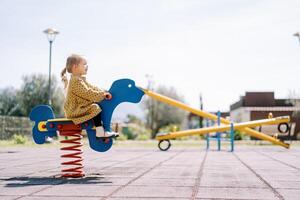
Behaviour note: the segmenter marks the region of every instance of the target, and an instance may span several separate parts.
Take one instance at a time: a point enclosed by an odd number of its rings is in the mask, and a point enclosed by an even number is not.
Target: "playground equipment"
[[[74,152],[61,155],[62,158],[74,159],[74,160],[63,162],[62,165],[65,165],[70,168],[62,169],[62,177],[80,177],[84,176],[83,166],[82,162],[83,160],[81,156],[82,152],[81,148],[82,144],[81,140],[82,136],[81,134],[82,130],[86,130],[90,147],[97,152],[104,152],[109,150],[113,143],[113,138],[109,138],[97,139],[94,124],[92,120],[76,125],[69,119],[63,118],[55,118],[52,108],[47,105],[39,105],[34,107],[30,114],[30,119],[35,122],[32,132],[35,143],[40,144],[45,144],[47,136],[51,138],[57,135],[57,131],[61,136],[72,137],[71,139],[67,139],[60,141],[63,144],[68,144],[72,146],[62,147],[61,150]],[[101,116],[105,131],[111,131],[111,120],[114,110],[120,103],[124,102],[139,103],[145,93],[146,94],[157,100],[193,113],[208,119],[215,120],[218,118],[217,116],[188,106],[180,102],[156,93],[136,86],[134,81],[129,79],[121,79],[114,82],[109,90],[113,98],[109,100],[104,100],[99,103],[99,105],[102,109]],[[249,128],[269,124],[277,124],[290,122],[289,116],[285,117],[279,117],[242,123],[237,123],[230,125],[231,122],[223,118],[219,118],[221,125],[217,127],[210,127],[199,129],[181,131],[164,134],[158,134],[156,138],[159,142],[159,148],[163,141],[169,143],[169,147],[161,150],[168,150],[171,144],[169,140],[184,136],[206,134],[210,132],[223,131],[234,129],[239,130],[254,137],[272,142],[273,143],[289,149],[289,144],[267,135]]]
[[[64,118],[55,118],[52,108],[47,105],[39,105],[34,107],[29,116],[31,120],[35,122],[32,132],[35,143],[40,144],[45,144],[47,136],[51,138],[57,135],[57,131],[62,136],[73,137],[62,141],[60,143],[72,145],[70,146],[61,148],[62,151],[70,151],[74,153],[68,153],[61,156],[63,158],[72,158],[72,161],[63,162],[62,165],[74,166],[76,167],[67,168],[62,170],[62,177],[80,177],[84,176],[81,153],[82,154],[81,146],[82,146],[81,140],[82,136],[81,134],[82,130],[86,130],[90,147],[97,152],[104,152],[110,149],[113,143],[113,138],[104,138],[100,140],[96,138],[96,132],[92,119],[76,126],[71,120]],[[111,131],[111,120],[114,109],[121,103],[124,102],[138,103],[144,94],[143,91],[136,87],[134,81],[127,79],[121,79],[114,82],[109,90],[113,97],[111,100],[102,100],[99,104],[102,109],[101,116],[105,131]]]
[[[286,123],[290,121],[289,116],[282,116],[284,117],[279,117],[262,120],[258,120],[254,121],[233,124],[235,130],[238,130],[253,137],[268,141],[286,148],[289,148],[289,144],[282,141],[278,139],[262,133],[258,131],[251,129],[252,128],[258,126],[270,124],[277,124]],[[230,129],[230,121],[224,118],[220,118],[221,124],[225,124],[218,127],[213,127],[181,131],[163,134],[159,134],[155,137],[159,142],[159,147],[162,147],[163,142],[167,142],[169,145],[164,149],[166,150],[170,149],[171,142],[168,140],[186,136],[195,135],[206,134],[210,132],[225,131]],[[198,109],[193,108],[183,103],[162,95],[156,93],[147,89],[143,89],[144,93],[153,98],[157,100],[165,103],[182,109],[207,119],[216,120],[218,119],[218,116]]]
[[[230,124],[229,138],[223,138],[222,139],[221,134],[226,133],[227,136],[229,134],[225,132],[216,132],[216,136],[214,137],[210,137],[210,133],[206,134],[206,140],[207,146],[206,144],[206,149],[209,150],[210,146],[210,141],[213,140],[217,141],[218,145],[218,151],[222,150],[221,149],[221,142],[224,141],[230,141],[230,144],[231,150],[229,151],[233,152],[234,150],[234,130],[233,123]],[[221,116],[221,112],[219,110],[217,113],[218,118],[217,121],[217,125],[220,126],[221,124],[220,120]],[[212,120],[206,120],[207,124],[206,123],[206,127],[209,127],[209,122],[215,122]]]

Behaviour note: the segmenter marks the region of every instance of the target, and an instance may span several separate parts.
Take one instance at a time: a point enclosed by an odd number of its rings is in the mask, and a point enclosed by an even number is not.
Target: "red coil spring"
[[[73,177],[71,178],[83,177],[85,174],[83,170],[83,166],[82,162],[83,160],[81,156],[82,152],[81,147],[83,146],[81,141],[82,137],[81,130],[75,130],[61,130],[60,133],[61,136],[66,136],[66,137],[67,139],[59,141],[61,142],[59,143],[66,144],[72,144],[72,146],[68,146],[64,147],[61,148],[62,151],[72,151],[75,153],[70,153],[64,154],[60,157],[63,158],[72,158],[77,159],[72,161],[62,162],[61,165],[71,166],[69,165],[76,166],[76,167],[62,169],[62,177]],[[71,139],[67,138],[67,137],[72,137]]]

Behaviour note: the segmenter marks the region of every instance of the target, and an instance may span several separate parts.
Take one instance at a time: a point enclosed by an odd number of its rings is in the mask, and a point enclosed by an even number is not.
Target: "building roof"
[[[300,111],[300,107],[290,107],[284,106],[286,107],[243,107],[243,109],[245,109],[247,111]]]
[[[271,108],[276,107],[274,108],[281,107],[277,109],[279,109],[284,110],[284,107],[294,107],[292,101],[295,100],[300,100],[298,99],[275,99],[274,96],[274,92],[246,92],[245,96],[241,96],[240,100],[230,106],[230,110],[234,110],[239,108],[242,107],[258,107],[256,108],[261,107],[260,111],[261,110],[266,110],[266,108]],[[291,110],[291,109],[285,108],[285,110],[292,111]]]

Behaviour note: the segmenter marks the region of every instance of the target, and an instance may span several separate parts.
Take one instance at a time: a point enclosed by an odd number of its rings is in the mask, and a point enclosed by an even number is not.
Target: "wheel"
[[[288,123],[280,123],[278,126],[278,131],[281,133],[288,133],[290,128]]]
[[[167,151],[171,146],[170,140],[160,140],[158,144],[159,149],[162,151]]]

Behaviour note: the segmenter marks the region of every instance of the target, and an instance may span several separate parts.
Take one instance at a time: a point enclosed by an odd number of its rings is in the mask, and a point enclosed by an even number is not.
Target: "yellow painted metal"
[[[218,126],[215,126],[197,129],[188,130],[173,132],[166,134],[158,134],[156,137],[157,140],[161,140],[174,139],[180,137],[188,136],[193,135],[207,134],[211,132],[220,132],[227,131],[231,129],[231,125],[222,125]],[[248,122],[239,123],[235,123],[233,128],[239,130],[246,127],[252,128],[263,125],[270,125],[275,124],[289,122],[291,117],[287,116],[282,116],[284,117],[278,117],[270,119],[257,120]]]
[[[147,95],[157,100],[165,103],[182,109],[185,110],[202,117],[213,120],[217,120],[218,116],[213,114],[197,109],[193,108],[183,103],[178,101],[162,95],[146,89],[141,88]],[[273,143],[274,144],[280,145],[286,148],[289,148],[289,144],[283,142],[278,139],[272,137],[268,135],[264,134],[260,132],[247,127],[239,129],[239,130],[251,136],[264,140],[266,140]],[[228,120],[224,118],[220,118],[220,122],[224,124],[229,124],[232,123]]]
[[[38,130],[41,132],[43,132],[47,131],[47,128],[43,128],[43,126],[46,126],[47,121],[40,121],[38,124]]]
[[[70,122],[73,120],[66,118],[57,118],[53,119],[49,119],[48,122],[65,122],[70,121]]]

